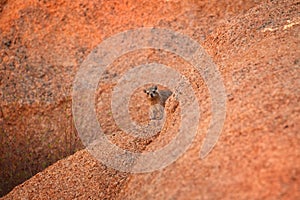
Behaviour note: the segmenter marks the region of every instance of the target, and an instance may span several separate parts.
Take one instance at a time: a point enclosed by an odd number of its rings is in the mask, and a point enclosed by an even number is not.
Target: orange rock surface
[[[300,199],[300,103],[300,47],[300,2],[296,0],[253,1],[198,1],[194,0],[114,1],[86,1],[0,0],[0,98],[0,193],[3,199],[262,199],[282,199],[293,200]],[[107,74],[108,78],[118,77],[132,66],[146,62],[158,62],[175,68],[186,76],[195,90],[201,106],[201,118],[196,138],[187,152],[172,164],[163,169],[149,173],[137,174],[126,173],[107,167],[93,157],[84,147],[75,128],[72,113],[72,87],[75,76],[82,63],[93,49],[104,40],[116,33],[142,27],[155,27],[171,29],[183,33],[201,44],[211,57],[221,73],[227,96],[226,119],[219,140],[210,154],[204,159],[199,159],[199,152],[212,116],[209,92],[201,76],[193,73],[189,64],[168,52],[161,52],[151,49],[131,53],[117,59]],[[96,105],[98,121],[105,125],[104,132],[113,142],[126,149],[137,152],[149,151],[168,143],[173,137],[170,130],[175,130],[180,122],[172,98],[166,108],[168,114],[167,127],[160,134],[146,140],[134,138],[125,134],[114,124],[111,113],[107,111],[110,105],[110,94],[115,82],[99,82],[96,98]],[[130,106],[130,113],[133,119],[142,123],[147,121],[147,103],[142,92],[137,92]]]

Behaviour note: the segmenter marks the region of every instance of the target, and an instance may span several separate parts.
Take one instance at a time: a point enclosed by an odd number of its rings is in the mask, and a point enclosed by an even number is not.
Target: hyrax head
[[[153,86],[147,89],[144,89],[144,92],[147,94],[148,98],[153,99],[160,97],[159,96],[158,89],[156,85]]]

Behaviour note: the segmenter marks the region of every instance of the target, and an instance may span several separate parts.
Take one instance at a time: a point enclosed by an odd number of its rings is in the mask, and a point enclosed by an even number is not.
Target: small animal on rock
[[[147,89],[144,89],[144,91],[147,95],[148,99],[150,102],[151,107],[150,108],[150,119],[153,120],[159,120],[163,118],[165,104],[167,99],[172,95],[172,92],[169,90],[159,90],[157,86],[155,85]]]

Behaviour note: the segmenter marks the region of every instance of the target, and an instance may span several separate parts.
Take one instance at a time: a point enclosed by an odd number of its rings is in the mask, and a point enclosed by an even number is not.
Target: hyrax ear
[[[143,93],[147,93],[147,90],[146,89],[142,90],[145,92]]]
[[[157,85],[156,86],[155,84],[154,89],[157,90]]]

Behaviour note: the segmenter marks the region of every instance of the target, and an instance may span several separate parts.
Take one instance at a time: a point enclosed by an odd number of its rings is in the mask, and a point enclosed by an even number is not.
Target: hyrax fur
[[[158,87],[155,85],[147,89],[144,89],[144,91],[147,95],[148,99],[149,100],[151,105],[150,112],[150,120],[159,119],[157,120],[162,119],[164,111],[165,104],[167,99],[172,95],[172,92],[169,90],[158,90]]]

